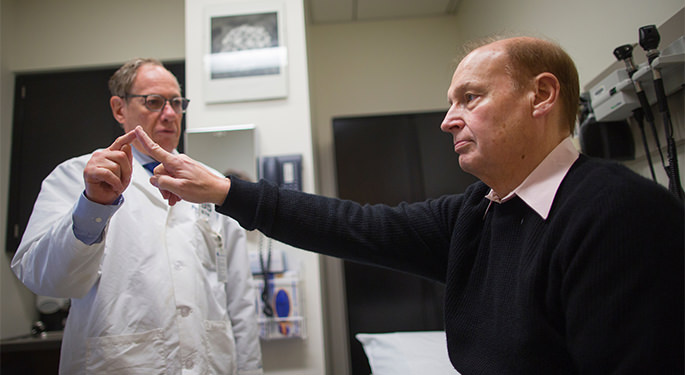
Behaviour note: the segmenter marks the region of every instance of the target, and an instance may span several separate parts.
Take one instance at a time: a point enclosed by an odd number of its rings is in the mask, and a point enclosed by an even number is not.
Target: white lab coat
[[[60,374],[262,374],[261,357],[249,263],[245,247],[245,232],[234,220],[216,213],[211,205],[197,205],[182,201],[170,207],[157,189],[150,184],[148,172],[135,159],[132,181],[124,193],[124,202],[107,225],[102,241],[89,246],[77,239],[72,229],[72,215],[76,202],[84,190],[83,171],[90,154],[63,162],[45,179],[17,253],[12,261],[12,269],[22,282],[36,294],[71,299],[71,306],[63,338],[60,363]],[[220,282],[217,268],[218,245],[225,251],[227,263],[227,282]]]

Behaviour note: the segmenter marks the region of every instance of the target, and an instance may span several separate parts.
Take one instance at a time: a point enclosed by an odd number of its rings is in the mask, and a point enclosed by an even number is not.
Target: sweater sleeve
[[[383,205],[361,205],[355,202],[284,189],[265,181],[250,183],[233,178],[230,191],[223,205],[216,207],[217,211],[232,217],[248,230],[258,229],[266,235],[293,246],[323,254],[408,272],[444,282],[452,227],[453,213],[457,212],[462,200],[461,196],[446,196],[439,199],[409,204],[403,203],[395,207]]]

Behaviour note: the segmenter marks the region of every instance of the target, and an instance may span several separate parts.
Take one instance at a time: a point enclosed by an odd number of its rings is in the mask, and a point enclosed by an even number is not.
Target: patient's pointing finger
[[[145,149],[148,154],[158,161],[165,163],[172,154],[168,152],[161,147],[152,140],[139,125],[135,129],[135,134],[142,145]]]

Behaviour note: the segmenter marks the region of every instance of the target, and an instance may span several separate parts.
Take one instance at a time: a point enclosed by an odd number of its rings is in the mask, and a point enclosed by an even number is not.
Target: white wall
[[[129,0],[107,1],[77,0],[54,1],[36,0],[2,0],[7,6],[14,25],[8,48],[11,52],[7,62],[11,71],[26,71],[119,64],[135,56],[153,56],[163,60],[179,60],[185,57],[184,12],[184,0]]]
[[[459,6],[459,30],[462,38],[468,39],[502,31],[520,32],[544,35],[560,43],[575,61],[579,72],[581,85],[585,84],[615,60],[612,54],[614,48],[623,44],[637,42],[639,27],[650,24],[660,25],[683,7],[683,2],[679,0],[642,1],[638,0],[609,0],[597,1],[587,0],[565,1],[525,0],[507,2],[502,0],[466,0]]]

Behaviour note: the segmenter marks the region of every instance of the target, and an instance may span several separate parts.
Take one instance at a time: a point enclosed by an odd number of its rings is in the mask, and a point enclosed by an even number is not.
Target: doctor
[[[262,374],[261,356],[244,232],[234,220],[218,214],[209,206],[182,202],[170,208],[148,181],[151,175],[144,165],[154,161],[136,141],[133,129],[138,125],[166,151],[175,153],[181,132],[181,121],[189,101],[182,97],[178,81],[159,61],[152,59],[134,59],[123,65],[109,80],[112,114],[127,133],[107,148],[62,162],[44,181],[19,248],[12,262],[12,269],[21,281],[36,294],[71,299],[71,307],[65,328],[60,361],[60,374],[132,374]]]

